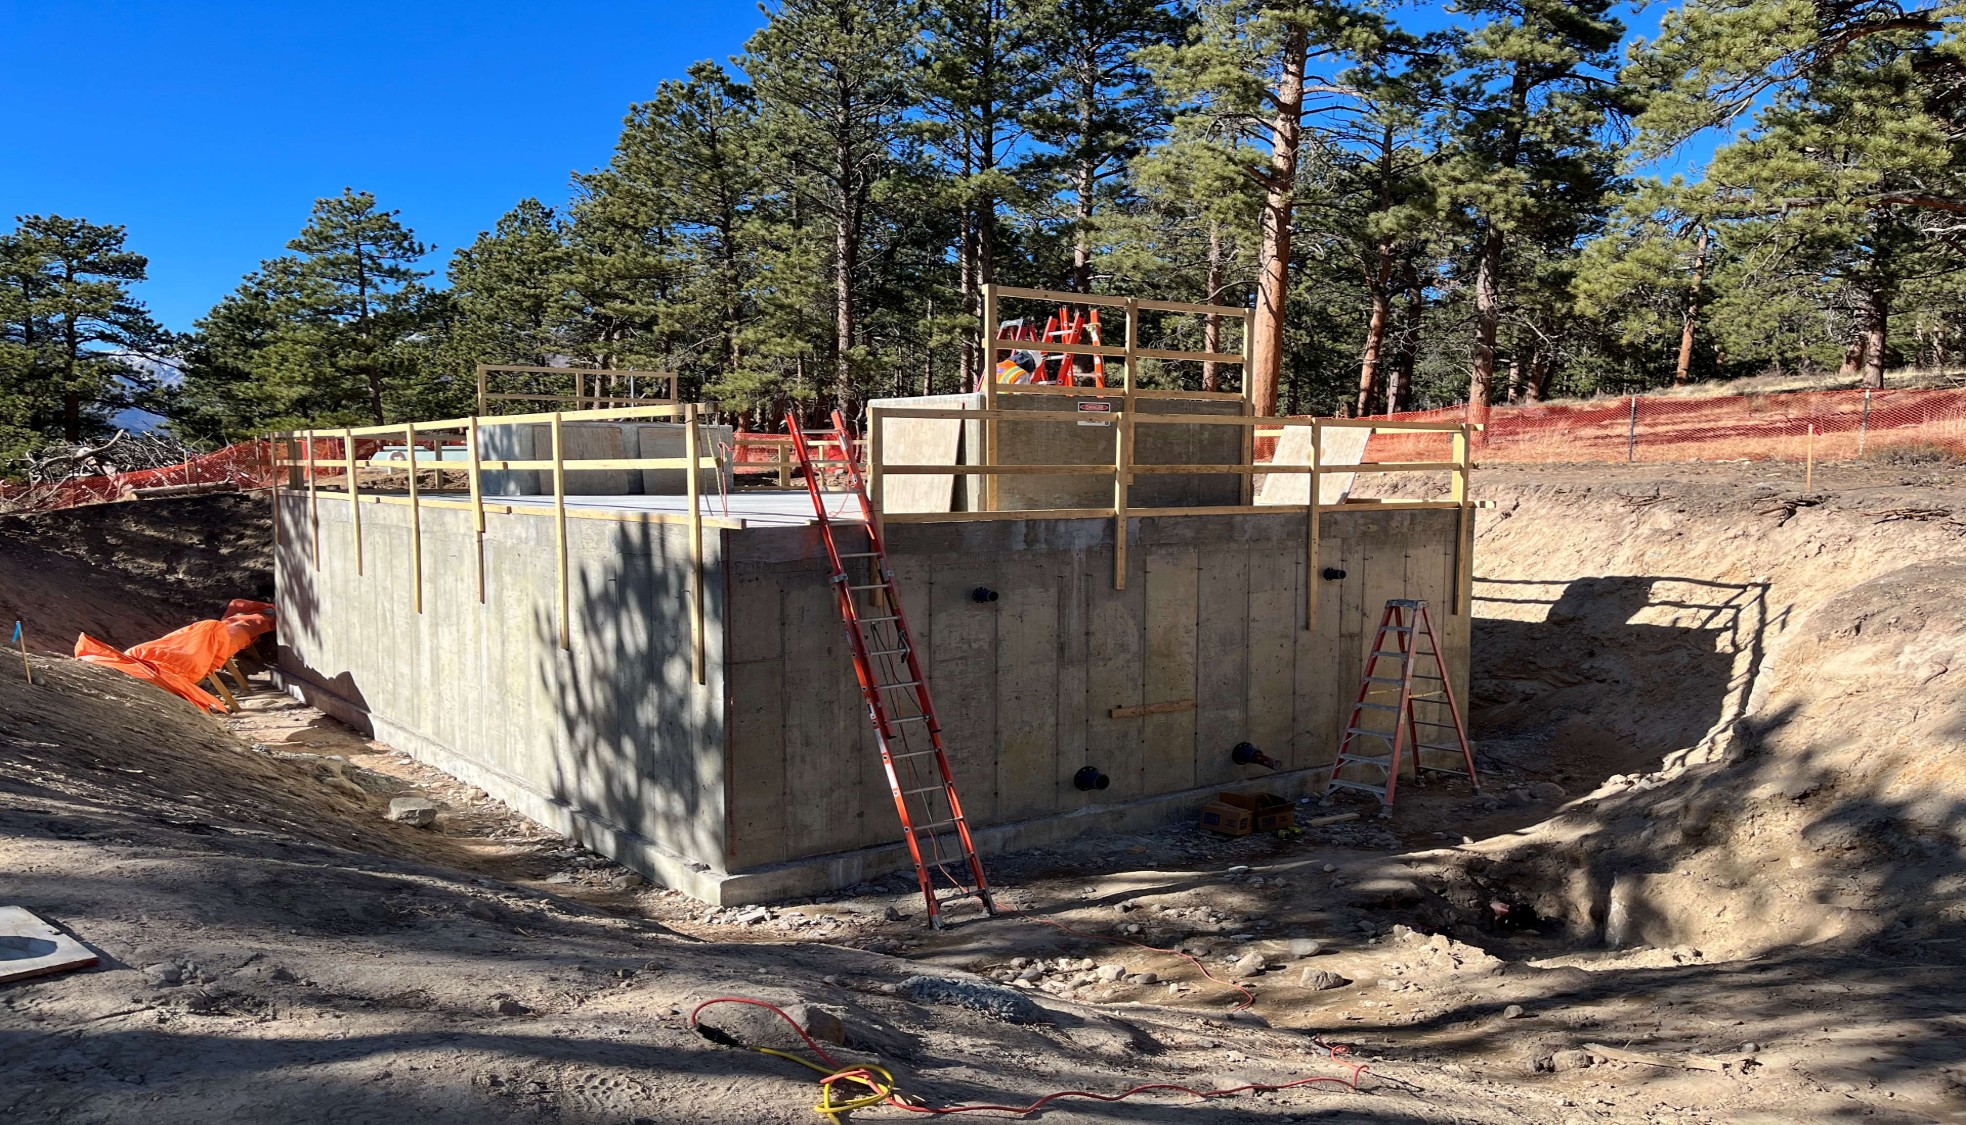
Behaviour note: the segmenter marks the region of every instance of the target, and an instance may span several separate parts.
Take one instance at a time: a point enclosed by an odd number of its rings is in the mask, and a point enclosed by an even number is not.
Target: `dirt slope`
[[[76,634],[85,631],[123,649],[196,620],[216,615],[232,597],[270,599],[272,590],[270,513],[263,495],[219,494],[215,495],[85,506],[56,512],[0,518],[0,623],[10,635],[13,620],[21,619],[32,651],[72,653]]]

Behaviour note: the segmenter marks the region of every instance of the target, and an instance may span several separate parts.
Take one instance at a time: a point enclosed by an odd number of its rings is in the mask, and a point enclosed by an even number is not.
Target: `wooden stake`
[[[310,430],[306,436],[305,464],[306,468],[310,521],[310,546],[313,565],[318,569],[320,560],[319,551],[319,534],[318,501],[314,448],[315,444],[314,432]]]
[[[215,689],[215,693],[219,696],[229,713],[238,713],[240,709],[236,700],[225,686],[216,671],[206,677],[206,683]]]
[[[230,673],[239,689],[240,695],[249,694],[251,689],[243,672],[238,665],[235,657],[227,657],[224,667],[226,671]]]
[[[1452,474],[1450,497],[1458,506],[1454,555],[1454,587],[1450,615],[1469,615],[1471,611],[1472,579],[1472,506],[1469,499],[1469,478],[1471,470],[1471,428],[1465,423],[1452,438],[1454,469]]]
[[[1813,423],[1809,425],[1805,448],[1805,493],[1813,491],[1813,447],[1816,428]]]

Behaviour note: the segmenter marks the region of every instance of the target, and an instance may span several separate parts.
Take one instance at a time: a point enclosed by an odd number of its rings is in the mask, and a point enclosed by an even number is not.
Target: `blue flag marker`
[[[14,625],[11,643],[19,643],[22,638],[22,622],[18,618]]]

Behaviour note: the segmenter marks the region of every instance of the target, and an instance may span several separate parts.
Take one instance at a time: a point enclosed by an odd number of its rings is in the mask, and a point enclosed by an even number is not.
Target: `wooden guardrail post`
[[[416,451],[416,424],[410,423],[405,425],[406,452],[409,478],[408,491],[411,520],[410,537],[414,612],[423,613],[422,579],[422,558],[420,516],[420,496],[415,457]]]
[[[559,647],[564,651],[570,651],[570,586],[562,425],[562,412],[554,411],[550,420],[552,474],[555,522],[559,638]]]
[[[999,313],[997,292],[995,284],[984,284],[982,293],[983,307],[981,366],[979,377],[983,385],[983,406],[986,416],[983,426],[983,445],[981,465],[991,466],[999,463],[1000,456],[998,424],[995,416],[998,393],[996,363]],[[998,486],[995,477],[985,476],[983,484],[983,511],[998,511]]]
[[[310,523],[310,550],[314,567],[319,568],[320,562],[317,475],[315,461],[315,432],[311,430],[306,432],[305,463]]]
[[[1115,538],[1114,553],[1115,559],[1114,590],[1125,590],[1127,574],[1128,504],[1133,437],[1133,414],[1129,411],[1122,411],[1115,423],[1115,458],[1113,499]]]
[[[351,528],[357,576],[364,574],[363,545],[359,496],[359,472],[352,431],[345,427],[342,431],[343,449],[349,499]]]
[[[690,535],[692,564],[691,603],[692,666],[694,682],[700,686],[706,683],[704,596],[705,579],[702,538],[703,530],[700,479],[699,407],[695,404],[687,404],[684,415],[686,456],[688,462],[686,494],[689,506],[688,530]]]
[[[1316,631],[1319,612],[1319,593],[1321,580],[1321,517],[1323,510],[1321,499],[1321,427],[1314,418],[1310,426],[1311,432],[1307,479],[1307,545],[1306,596],[1307,610],[1305,629]]]
[[[473,527],[476,561],[476,592],[480,605],[486,602],[485,547],[484,540],[486,528],[481,479],[481,437],[478,415],[468,418],[466,433],[470,500],[473,514]]]
[[[1473,509],[1469,493],[1469,476],[1471,468],[1472,425],[1464,423],[1452,435],[1452,460],[1455,466],[1451,473],[1450,498],[1458,505],[1454,562],[1454,584],[1452,614],[1471,615],[1472,585],[1472,551]]]

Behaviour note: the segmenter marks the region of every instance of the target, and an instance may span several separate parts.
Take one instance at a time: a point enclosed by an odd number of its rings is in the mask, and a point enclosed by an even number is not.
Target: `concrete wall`
[[[1191,815],[1208,791],[1247,780],[1298,793],[1319,779],[1309,772],[1283,777],[1230,763],[1230,747],[1247,739],[1297,772],[1331,764],[1384,601],[1396,597],[1428,598],[1460,688],[1467,682],[1467,618],[1447,616],[1455,512],[1417,511],[1323,515],[1322,566],[1345,570],[1343,581],[1321,581],[1319,628],[1305,630],[1305,548],[1303,515],[1197,516],[1135,521],[1126,590],[1113,590],[1112,520],[893,525],[888,532],[890,554],[941,717],[965,809],[975,824],[1021,823],[1180,795],[1147,822]],[[811,532],[802,529],[749,530],[730,543],[730,859],[737,869],[893,842],[897,837],[893,808]],[[1194,711],[1112,720],[1110,709],[1186,699],[1198,702]],[[1114,780],[1108,790],[1082,794],[1070,780],[1085,765],[1096,765]],[[978,585],[998,591],[995,603],[970,600]]]
[[[999,422],[998,434],[999,464],[1113,464],[1115,454],[1113,425],[1099,426],[1096,415],[1086,414],[1080,424]],[[1229,426],[1147,424],[1135,426],[1134,462],[1144,464],[1242,464],[1242,428]],[[1087,477],[1004,476],[999,478],[998,498],[1001,511],[1113,506],[1111,478]],[[1135,507],[1227,506],[1241,504],[1242,478],[1231,474],[1154,475],[1138,471],[1129,487],[1128,504]],[[1140,414],[1242,414],[1242,402],[1215,399],[1155,399],[1135,399],[1134,409]],[[1002,410],[1063,411],[1076,413],[1076,402],[1104,402],[1114,411],[1123,409],[1123,399],[1067,399],[1062,396],[1003,394],[997,400]]]
[[[507,802],[522,813],[670,881],[686,879],[692,859],[720,866],[723,858],[725,709],[721,532],[707,532],[708,684],[693,684],[689,624],[689,551],[686,525],[569,520],[571,647],[560,650],[554,520],[520,515],[490,516],[485,537],[485,601],[477,601],[474,539],[468,510],[422,507],[423,613],[414,612],[407,505],[362,504],[363,567],[358,575],[346,501],[322,494],[317,566],[304,493],[281,496],[276,574],[282,673],[303,696]]]
[[[688,530],[680,524],[569,520],[572,651],[559,650],[553,519],[499,514],[487,520],[485,602],[478,602],[469,511],[423,508],[424,612],[412,609],[407,505],[363,503],[363,573],[358,575],[346,501],[321,495],[319,543],[310,538],[306,494],[282,495],[276,567],[284,676],[302,696],[664,883],[711,901],[744,902],[844,885],[901,865],[898,827],[824,572],[816,528],[775,527],[706,531],[707,686],[691,682]],[[1246,782],[1292,795],[1313,789],[1332,760],[1380,609],[1388,597],[1430,599],[1458,682],[1466,687],[1467,618],[1447,617],[1455,511],[1326,513],[1321,564],[1347,575],[1321,584],[1318,628],[1304,628],[1307,568],[1302,514],[1198,516],[1133,521],[1127,589],[1114,591],[1111,519],[896,525],[888,530],[892,559],[940,713],[964,804],[986,849],[1035,846],[1083,831],[1145,826],[1189,817],[1214,792]],[[1229,748],[1246,739],[1287,764],[1283,774],[1231,764]],[[1189,699],[1196,709],[1113,720],[1110,709]],[[1111,789],[1082,794],[1070,780],[1086,764],[1108,773]],[[972,601],[977,585],[998,591],[996,602]]]
[[[683,423],[586,422],[562,424],[562,455],[569,464],[586,459],[678,458],[687,455]],[[569,470],[565,474],[568,495],[680,495],[686,491],[686,469],[616,470]],[[551,460],[553,455],[551,425],[540,423],[481,427],[483,460]],[[552,494],[552,473],[538,470],[496,470],[483,474],[483,492],[493,496]],[[699,489],[705,496],[717,493],[717,472],[719,443],[727,446],[734,436],[731,426],[705,425],[700,427],[700,453],[707,467],[699,473]]]

